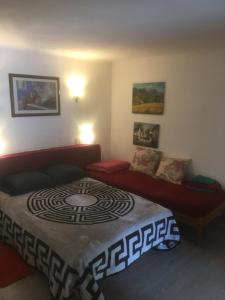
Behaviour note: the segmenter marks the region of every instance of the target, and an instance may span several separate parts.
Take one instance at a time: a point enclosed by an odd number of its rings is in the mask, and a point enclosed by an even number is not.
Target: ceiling
[[[131,56],[144,55],[161,51],[178,50],[195,45],[197,47],[225,44],[225,0],[96,0],[40,0],[36,1],[28,0],[0,0],[0,47],[7,47],[46,51],[60,55],[83,59],[100,59],[113,60]]]

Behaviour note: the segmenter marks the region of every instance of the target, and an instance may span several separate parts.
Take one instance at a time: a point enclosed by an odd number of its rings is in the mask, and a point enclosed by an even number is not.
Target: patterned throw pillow
[[[151,176],[153,176],[155,173],[159,164],[161,156],[161,152],[152,149],[148,149],[140,147],[137,147],[135,152],[131,166],[131,170],[139,171],[147,174]]]
[[[186,168],[191,161],[191,159],[178,159],[166,157],[162,157],[159,167],[155,175],[155,177],[171,182],[177,184],[181,184],[184,178]]]

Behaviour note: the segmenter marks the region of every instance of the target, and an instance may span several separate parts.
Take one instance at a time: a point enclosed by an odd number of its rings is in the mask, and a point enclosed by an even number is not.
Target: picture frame
[[[159,136],[160,126],[159,124],[155,124],[138,122],[134,122],[133,135],[133,144],[136,145],[154,148],[158,148],[159,142]]]
[[[11,111],[12,117],[37,116],[41,116],[60,115],[60,82],[59,77],[40,76],[36,75],[30,75],[9,73],[10,101],[11,99]]]
[[[159,115],[164,113],[164,105],[165,91],[166,83],[164,82],[153,82],[149,83],[134,83],[133,85],[132,102],[132,111],[133,113],[144,114],[157,114]]]

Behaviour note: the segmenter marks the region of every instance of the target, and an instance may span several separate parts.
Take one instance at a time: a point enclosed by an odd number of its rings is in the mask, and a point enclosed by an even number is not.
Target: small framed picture
[[[159,140],[159,131],[160,125],[158,124],[153,124],[138,122],[134,122],[133,135],[133,144],[142,146],[154,148],[158,148]]]
[[[12,117],[27,116],[36,116],[59,115],[60,113],[60,98],[59,91],[60,85],[59,78],[57,77],[38,76],[34,75],[14,74],[10,73],[9,76],[10,96],[11,102],[11,109]]]
[[[144,114],[163,114],[164,112],[164,108],[165,86],[165,82],[154,82],[150,83],[137,83],[133,84],[132,106],[132,111],[133,113]]]

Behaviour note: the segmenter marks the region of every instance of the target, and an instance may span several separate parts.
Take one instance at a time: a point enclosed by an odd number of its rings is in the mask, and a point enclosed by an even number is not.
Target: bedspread
[[[96,180],[88,178],[84,178],[66,185],[36,191],[18,196],[11,197],[3,193],[0,194],[0,236],[2,240],[14,246],[25,261],[45,274],[48,278],[50,291],[54,299],[60,300],[65,299],[100,300],[105,299],[98,285],[98,280],[124,270],[144,253],[152,248],[167,249],[174,247],[180,240],[179,231],[171,211],[141,197],[110,186]]]

